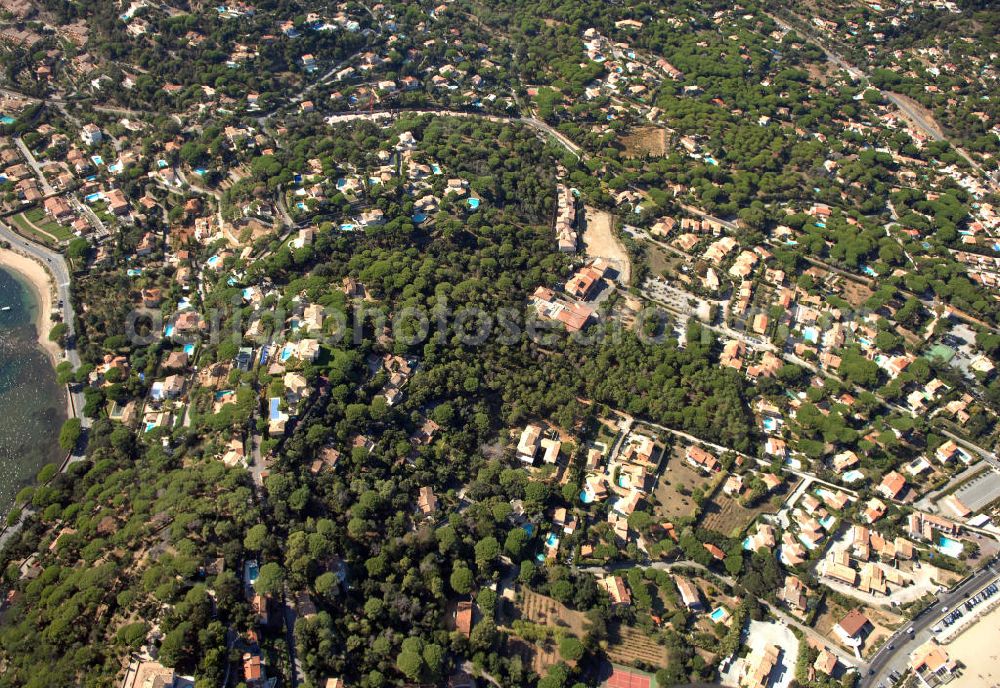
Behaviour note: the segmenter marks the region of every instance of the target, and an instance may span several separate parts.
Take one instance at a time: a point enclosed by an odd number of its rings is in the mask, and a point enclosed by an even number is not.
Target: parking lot
[[[993,470],[985,470],[965,484],[954,493],[956,497],[973,512],[978,511],[987,505],[1000,498],[1000,474]]]
[[[940,641],[945,642],[959,634],[964,628],[977,620],[981,614],[995,607],[1000,601],[1000,595],[997,594],[1000,589],[995,581],[968,598],[965,602],[956,604],[954,608],[949,610],[931,630],[937,635]]]

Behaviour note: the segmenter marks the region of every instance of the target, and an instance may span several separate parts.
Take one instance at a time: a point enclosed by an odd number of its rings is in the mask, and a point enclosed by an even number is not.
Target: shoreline
[[[54,324],[51,319],[54,304],[53,289],[53,281],[46,268],[35,260],[9,249],[0,248],[0,266],[13,273],[34,294],[37,304],[35,323],[38,343],[49,359],[53,369],[64,359],[64,353],[59,344],[48,339],[49,332]]]

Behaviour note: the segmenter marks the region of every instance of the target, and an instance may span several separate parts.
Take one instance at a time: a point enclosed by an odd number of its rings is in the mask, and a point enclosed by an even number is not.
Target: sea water
[[[0,267],[0,309],[10,306],[10,310],[0,310],[0,514],[5,516],[19,489],[33,483],[34,477],[43,465],[60,461],[63,457],[58,445],[59,430],[66,417],[66,398],[64,388],[58,385],[51,360],[39,346],[35,323],[38,306],[34,292],[12,273]]]

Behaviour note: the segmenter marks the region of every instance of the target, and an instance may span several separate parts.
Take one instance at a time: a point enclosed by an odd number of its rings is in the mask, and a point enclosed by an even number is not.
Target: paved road
[[[35,158],[20,136],[15,136],[14,142],[34,172],[42,187],[45,196],[49,196],[56,193],[55,189],[50,185]]]
[[[998,573],[996,562],[979,571],[970,579],[963,584],[952,590],[939,595],[935,604],[911,622],[908,626],[904,626],[886,640],[884,645],[872,658],[868,664],[868,669],[860,683],[860,688],[865,688],[875,685],[894,670],[899,670],[908,663],[910,653],[933,636],[930,628],[939,622],[944,614],[943,607],[953,609],[965,600],[967,594],[971,594],[995,579]],[[910,627],[914,629],[912,636],[907,633]]]

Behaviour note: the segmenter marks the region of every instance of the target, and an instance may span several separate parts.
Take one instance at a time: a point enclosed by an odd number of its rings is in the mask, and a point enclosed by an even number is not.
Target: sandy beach
[[[0,265],[17,274],[33,291],[39,306],[35,323],[38,334],[39,345],[49,356],[54,366],[63,360],[63,352],[60,346],[47,338],[54,323],[51,319],[54,303],[52,280],[46,269],[39,262],[8,249],[0,249]]]
[[[950,684],[950,688],[990,688],[1000,685],[1000,648],[997,643],[997,639],[1000,635],[1000,606],[987,614],[953,641],[944,646],[950,656],[965,665],[961,676]]]

